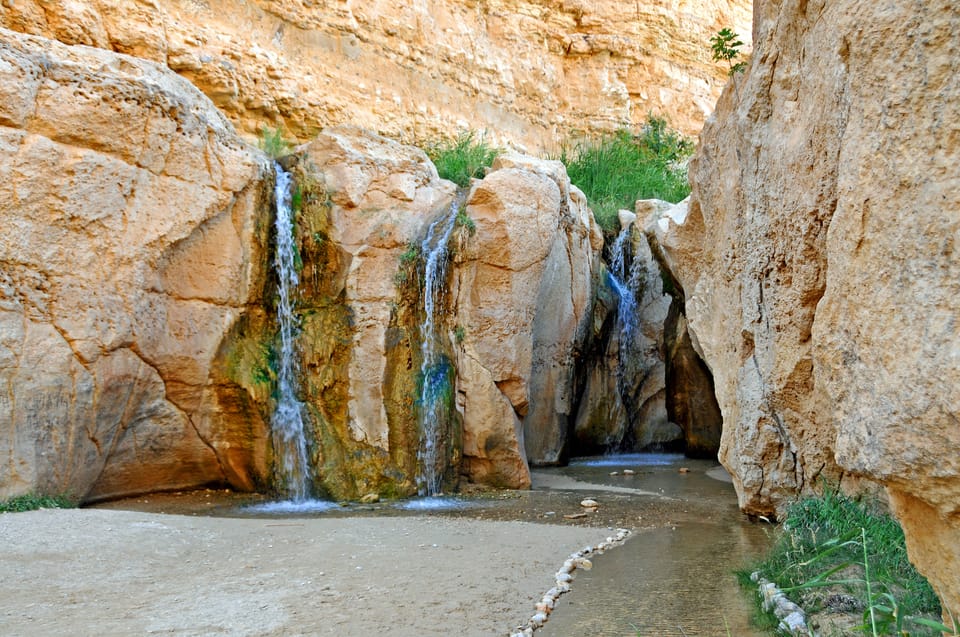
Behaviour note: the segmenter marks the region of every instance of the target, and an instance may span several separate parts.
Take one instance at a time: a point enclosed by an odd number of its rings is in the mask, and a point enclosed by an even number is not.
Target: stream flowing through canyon
[[[363,504],[332,505],[325,510],[292,512],[261,507],[266,497],[220,491],[162,494],[98,504],[97,508],[172,513],[208,517],[255,520],[274,527],[308,528],[312,520],[339,520],[358,528],[382,524],[376,520],[421,520],[429,525],[462,524],[478,530],[486,524],[521,524],[522,534],[532,543],[548,542],[559,532],[580,530],[601,540],[620,527],[634,532],[623,545],[591,557],[594,568],[575,571],[570,593],[562,595],[547,624],[535,634],[545,637],[607,637],[724,635],[757,636],[765,634],[749,625],[751,603],[738,585],[733,572],[769,546],[768,526],[748,521],[737,508],[734,490],[722,468],[715,461],[687,459],[680,455],[641,453],[574,459],[569,466],[534,469],[531,491],[465,489],[465,493],[441,499],[443,506],[421,507],[409,505],[433,498]],[[568,549],[555,545],[553,557],[530,563],[521,554],[502,555],[504,567],[517,561],[530,586],[516,603],[528,611],[497,618],[504,635],[531,618],[534,604],[553,584],[553,573],[568,556]],[[433,568],[459,570],[466,579],[478,566],[470,556],[470,532],[458,541],[465,550],[449,563],[438,560]],[[376,588],[388,566],[373,563],[351,577]],[[430,608],[432,596],[444,597],[449,591],[421,592],[417,602]],[[490,588],[503,585],[516,575],[506,571],[489,582]],[[589,497],[601,505],[595,512],[586,511],[579,503]],[[427,546],[444,546],[444,542],[435,540]],[[337,535],[328,539],[336,545]]]

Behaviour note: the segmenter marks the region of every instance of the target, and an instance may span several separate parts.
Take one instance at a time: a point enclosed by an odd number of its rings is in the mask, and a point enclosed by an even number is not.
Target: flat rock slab
[[[154,634],[201,635],[390,635],[394,637],[434,635],[504,635],[527,618],[568,553],[600,540],[604,530],[515,522],[498,522],[440,518],[377,518],[245,519],[194,517],[109,510],[52,510],[0,515],[0,545],[4,546],[0,584],[0,624],[4,635],[109,635]]]

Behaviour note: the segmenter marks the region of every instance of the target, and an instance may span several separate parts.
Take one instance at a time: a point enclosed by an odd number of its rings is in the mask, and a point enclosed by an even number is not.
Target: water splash
[[[274,266],[277,274],[279,299],[277,310],[280,335],[280,347],[277,357],[277,389],[276,406],[271,418],[273,445],[278,464],[278,482],[294,503],[308,502],[310,495],[310,471],[303,417],[303,404],[296,396],[296,381],[299,369],[296,355],[295,338],[299,330],[299,322],[294,310],[294,299],[299,281],[296,266],[296,248],[294,242],[292,200],[292,176],[275,162],[274,167],[276,179],[275,191],[276,213],[275,229],[276,241]]]
[[[424,319],[421,325],[422,361],[420,372],[421,387],[419,405],[419,419],[421,434],[418,456],[420,471],[417,477],[418,495],[431,496],[441,493],[443,472],[445,461],[442,447],[444,428],[449,419],[448,406],[452,399],[452,366],[441,350],[440,336],[437,323],[438,308],[442,308],[449,255],[448,244],[456,222],[457,215],[465,197],[465,193],[459,193],[451,205],[448,213],[432,222],[421,245],[424,268],[424,283],[422,295],[424,300]]]

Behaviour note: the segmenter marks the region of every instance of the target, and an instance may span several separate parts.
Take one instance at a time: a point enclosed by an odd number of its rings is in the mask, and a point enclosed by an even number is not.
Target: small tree
[[[744,44],[732,30],[728,28],[724,28],[714,36],[710,38],[711,46],[713,52],[711,57],[715,61],[726,61],[728,65],[728,75],[732,77],[734,74],[743,72],[746,66],[746,62],[742,61],[735,63],[732,61],[740,55],[739,48]]]

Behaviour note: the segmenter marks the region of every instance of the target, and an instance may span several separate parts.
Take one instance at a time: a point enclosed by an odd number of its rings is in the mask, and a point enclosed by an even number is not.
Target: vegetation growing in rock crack
[[[469,186],[471,178],[482,178],[500,151],[487,143],[482,134],[479,135],[472,131],[459,134],[456,138],[444,140],[428,145],[425,151],[436,167],[440,177],[452,181],[462,188]]]
[[[669,127],[665,119],[651,115],[638,134],[625,128],[600,139],[582,142],[562,150],[559,159],[566,166],[571,182],[584,192],[599,224],[609,236],[620,230],[617,213],[621,209],[633,210],[637,199],[657,198],[676,203],[690,194],[685,163],[693,151],[693,142]]]
[[[476,233],[476,224],[472,218],[467,214],[465,205],[459,209],[455,220],[457,226],[465,229],[471,237]]]
[[[903,531],[895,519],[874,501],[855,500],[838,493],[835,489],[825,488],[823,496],[801,500],[789,509],[774,547],[762,562],[738,573],[742,583],[751,589],[755,586],[749,579],[749,572],[759,571],[762,576],[776,583],[787,596],[810,613],[854,613],[856,630],[873,635],[939,635],[941,631],[957,635],[938,621],[941,611],[938,598],[931,586],[908,560]]]
[[[746,61],[733,62],[740,54],[739,48],[744,44],[730,28],[723,28],[715,35],[710,38],[712,53],[712,59],[715,61],[725,61],[728,65],[728,76],[732,76],[738,73],[742,73],[746,67]]]
[[[291,143],[285,138],[281,127],[271,128],[265,125],[261,129],[258,143],[258,147],[271,158],[276,159],[289,154],[292,147]]]
[[[76,499],[63,494],[57,495],[44,495],[32,493],[10,498],[0,502],[0,513],[21,512],[43,509],[52,509],[73,508],[77,506]]]

